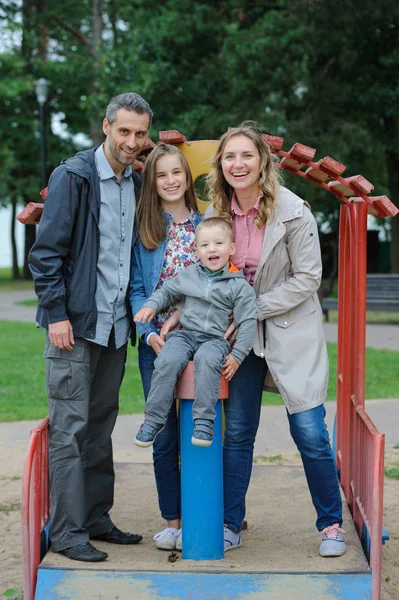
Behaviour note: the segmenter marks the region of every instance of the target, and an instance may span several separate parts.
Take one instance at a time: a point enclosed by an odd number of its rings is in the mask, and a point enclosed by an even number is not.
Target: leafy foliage
[[[2,119],[0,125],[3,142],[0,157],[5,167],[0,189],[2,203],[16,191],[27,199],[37,199],[40,168],[38,109],[33,85],[40,76],[49,80],[48,123],[55,117],[64,128],[64,134],[53,128],[48,137],[48,171],[77,149],[75,134],[82,133],[99,143],[102,139],[101,120],[110,97],[134,89],[149,101],[155,114],[152,138],[156,139],[159,130],[176,128],[190,139],[216,138],[227,128],[247,119],[256,120],[265,131],[285,137],[285,148],[297,141],[316,147],[320,156],[330,155],[346,165],[348,175],[361,173],[373,182],[378,194],[386,193],[399,204],[399,90],[397,79],[399,63],[398,40],[399,4],[393,0],[365,0],[360,4],[354,0],[343,0],[340,5],[322,0],[217,0],[164,0],[154,3],[138,0],[123,4],[118,0],[66,0],[61,4],[52,0],[23,0],[22,5],[12,2],[0,4],[0,50]],[[336,200],[316,187],[288,175],[287,182],[292,189],[310,201],[322,221],[329,221],[331,232],[337,229],[338,207]]]

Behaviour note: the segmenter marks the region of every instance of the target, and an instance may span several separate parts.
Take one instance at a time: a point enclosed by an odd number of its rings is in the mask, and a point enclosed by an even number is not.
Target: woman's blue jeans
[[[179,451],[179,431],[177,414],[176,409],[176,403],[174,402],[171,409],[164,429],[156,438],[153,445],[153,453],[154,469],[158,495],[159,506],[162,517],[166,520],[171,520],[180,519],[181,515],[180,490]],[[138,349],[139,365],[145,398],[146,400],[150,389],[151,381],[156,355],[153,349],[149,346],[140,341]]]
[[[225,524],[234,532],[239,532],[246,512],[245,499],[250,480],[252,468],[254,442],[259,423],[263,385],[267,370],[266,361],[250,352],[229,384],[229,397],[225,404],[224,471]],[[291,415],[287,413],[292,437],[301,455],[310,492],[317,514],[316,526],[319,531],[335,523],[342,524],[342,506],[336,467],[324,419],[325,415],[324,404],[312,409]],[[292,519],[299,518],[294,512]]]

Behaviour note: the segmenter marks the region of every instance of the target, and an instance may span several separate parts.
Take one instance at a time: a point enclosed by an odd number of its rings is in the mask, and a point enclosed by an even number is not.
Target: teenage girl
[[[195,246],[195,228],[202,219],[198,211],[192,176],[186,159],[178,149],[160,142],[147,159],[142,179],[142,185],[136,213],[136,230],[138,235],[133,252],[129,299],[133,314],[137,313],[155,290],[163,285],[164,281],[175,277],[180,269],[198,262]],[[158,548],[168,550],[181,549],[181,518],[178,425],[175,403],[170,412],[165,428],[157,437],[153,446],[154,468],[161,514],[168,526],[154,536]],[[145,399],[149,392],[154,362],[164,343],[160,336],[160,330],[167,319],[175,310],[171,307],[165,311],[157,314],[152,323],[137,323],[139,364]]]

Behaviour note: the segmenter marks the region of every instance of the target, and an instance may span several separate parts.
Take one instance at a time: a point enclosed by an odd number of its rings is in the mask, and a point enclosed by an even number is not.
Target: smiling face
[[[146,113],[141,114],[121,108],[117,111],[115,120],[111,123],[105,118],[103,122],[103,131],[106,136],[104,147],[104,152],[115,174],[121,174],[127,165],[131,165],[135,160],[144,146],[147,139],[150,123],[149,115]]]
[[[216,272],[222,269],[228,263],[230,256],[234,254],[235,250],[235,246],[232,240],[231,233],[221,226],[216,225],[214,226],[199,227],[196,232],[196,239],[197,253],[203,265],[211,271]]]
[[[158,159],[156,166],[156,185],[157,193],[160,198],[163,209],[168,211],[172,204],[176,205],[180,203],[185,203],[185,195],[187,188],[187,179],[186,174],[179,156],[175,154],[167,154]]]
[[[261,160],[259,153],[255,145],[251,139],[244,135],[237,135],[230,138],[226,143],[221,156],[221,164],[223,175],[229,185],[237,192],[259,192],[259,180]]]

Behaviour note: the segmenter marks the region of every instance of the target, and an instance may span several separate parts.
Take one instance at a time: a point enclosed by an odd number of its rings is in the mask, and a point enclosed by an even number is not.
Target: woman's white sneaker
[[[232,532],[225,524],[224,527],[224,552],[234,549],[238,548],[242,545],[242,541],[241,534]]]
[[[333,526],[327,527],[322,531],[322,540],[320,545],[319,554],[324,557],[332,557],[341,556],[345,553],[346,549],[345,543],[343,539],[342,533],[346,533],[339,526],[339,524],[334,524]]]
[[[176,542],[180,532],[181,532],[181,529],[171,528],[171,527],[165,529],[158,533],[154,535],[153,539],[156,541],[156,548],[164,550],[176,550]]]

